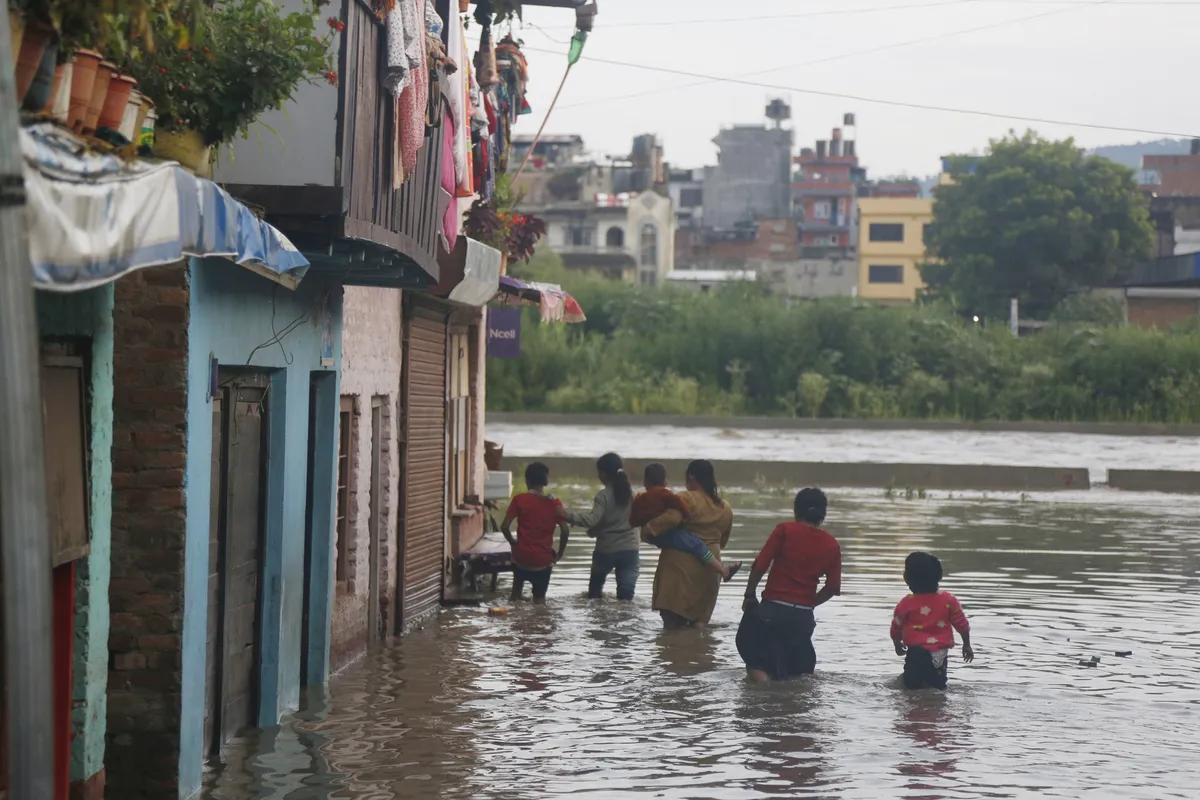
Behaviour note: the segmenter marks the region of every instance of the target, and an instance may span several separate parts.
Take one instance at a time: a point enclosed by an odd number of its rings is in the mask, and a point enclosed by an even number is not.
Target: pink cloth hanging
[[[454,127],[452,115],[447,110],[444,114],[442,131],[442,165],[441,188],[448,196],[449,201],[444,215],[442,228],[447,252],[454,251],[459,234],[460,218],[456,196],[457,180],[454,159]]]

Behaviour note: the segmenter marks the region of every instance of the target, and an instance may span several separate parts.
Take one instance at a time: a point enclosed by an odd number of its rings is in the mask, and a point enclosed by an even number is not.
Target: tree
[[[931,262],[920,267],[930,295],[950,300],[963,314],[1006,317],[1011,297],[1019,299],[1023,313],[1039,319],[1049,314],[1073,289],[1101,285],[1125,274],[1139,261],[1150,256],[1153,237],[1146,206],[1129,169],[1103,158],[1086,156],[1073,140],[1049,141],[1029,132],[992,141],[988,155],[970,162],[974,169],[967,171],[968,161],[960,159],[950,167],[954,183],[938,188],[927,244]]]

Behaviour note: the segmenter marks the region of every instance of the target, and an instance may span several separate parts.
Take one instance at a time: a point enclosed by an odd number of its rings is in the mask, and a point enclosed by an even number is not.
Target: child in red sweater
[[[513,584],[510,600],[521,600],[525,581],[531,584],[534,603],[541,604],[545,601],[554,565],[562,558],[569,536],[569,527],[559,519],[563,509],[561,501],[546,492],[549,481],[549,468],[544,464],[535,462],[526,467],[525,478],[528,491],[513,497],[500,529],[512,548]],[[554,532],[560,531],[558,549],[554,550]],[[517,536],[513,536],[512,525],[515,520],[517,524]]]
[[[939,559],[929,553],[915,552],[908,556],[905,563],[904,578],[912,593],[899,602],[895,610],[890,631],[897,655],[905,656],[903,679],[907,689],[932,688],[945,689],[947,685],[947,656],[954,643],[954,630],[958,631],[963,641],[962,657],[968,664],[975,659],[970,641],[970,625],[955,595],[938,589],[943,573]]]
[[[667,475],[665,466],[659,462],[647,465],[644,471],[644,486],[646,491],[638,494],[631,503],[630,525],[635,528],[641,528],[669,510],[677,510],[685,523],[691,513],[685,503],[667,487]],[[653,536],[643,533],[642,540],[661,549],[673,549],[691,554],[728,582],[741,568],[741,561],[727,567],[694,533],[678,528]]]

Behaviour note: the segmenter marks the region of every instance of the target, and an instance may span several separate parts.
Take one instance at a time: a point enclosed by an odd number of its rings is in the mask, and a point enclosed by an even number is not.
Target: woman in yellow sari
[[[662,549],[654,579],[652,607],[661,614],[665,628],[679,628],[708,624],[714,609],[721,581],[721,577],[692,555],[678,550]],[[643,538],[652,537],[681,526],[701,539],[718,559],[729,540],[733,519],[733,509],[719,496],[712,462],[697,459],[689,464],[686,476],[686,492],[678,494],[690,511],[686,523],[678,510],[670,509],[643,527]]]

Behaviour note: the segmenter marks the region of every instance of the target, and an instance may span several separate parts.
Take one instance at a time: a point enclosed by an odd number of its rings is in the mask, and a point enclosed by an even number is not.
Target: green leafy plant
[[[152,50],[138,50],[129,68],[143,93],[149,97],[158,111],[158,125],[166,131],[197,131],[208,145],[222,143],[247,132],[249,126],[266,111],[282,108],[300,85],[324,80],[336,85],[337,77],[328,47],[345,27],[335,16],[322,21],[324,0],[316,0],[304,10],[286,14],[268,0],[235,0],[204,9],[198,23],[187,14],[154,18],[151,25],[158,45]],[[200,32],[195,38],[189,32],[193,27]]]

